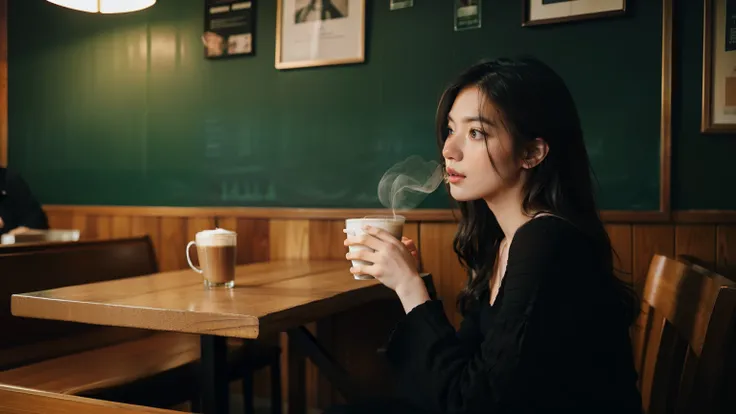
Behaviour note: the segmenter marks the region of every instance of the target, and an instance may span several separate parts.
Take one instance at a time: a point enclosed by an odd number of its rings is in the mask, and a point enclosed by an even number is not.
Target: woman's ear
[[[541,138],[537,138],[527,144],[522,161],[522,167],[526,169],[530,169],[535,167],[541,163],[547,155],[549,150],[549,147],[545,140]]]

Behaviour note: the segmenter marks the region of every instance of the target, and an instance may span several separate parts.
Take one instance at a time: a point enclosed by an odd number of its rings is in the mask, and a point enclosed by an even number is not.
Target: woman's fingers
[[[360,264],[356,264],[351,267],[349,271],[354,275],[369,275],[375,277],[372,272],[374,268],[374,266],[370,265]]]
[[[403,236],[401,242],[414,254],[417,250],[416,244],[413,240]]]
[[[401,243],[397,238],[387,231],[380,228],[375,227],[367,225],[362,228],[366,233],[371,235],[385,242],[393,245],[397,245]]]
[[[351,260],[360,260],[370,262],[375,262],[377,259],[377,253],[371,250],[367,249],[358,249],[360,250],[349,251],[346,255],[346,259]]]
[[[364,234],[356,236],[349,234],[346,238],[344,242],[344,246],[362,245],[370,248],[374,250],[378,250],[384,243],[379,239],[369,234]]]

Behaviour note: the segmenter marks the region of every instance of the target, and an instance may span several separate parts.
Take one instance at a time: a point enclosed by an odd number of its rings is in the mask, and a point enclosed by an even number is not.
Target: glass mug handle
[[[199,273],[203,273],[203,270],[198,268],[195,266],[193,264],[190,257],[190,250],[193,245],[197,245],[195,241],[190,241],[187,246],[186,249],[186,255],[187,261],[190,267],[195,271]]]

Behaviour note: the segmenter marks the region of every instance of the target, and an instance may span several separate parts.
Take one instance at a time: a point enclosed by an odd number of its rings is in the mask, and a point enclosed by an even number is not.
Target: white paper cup
[[[384,229],[390,233],[400,241],[402,237],[405,217],[396,215],[398,216],[386,216],[370,217],[347,219],[345,230],[346,234],[358,236],[364,234],[362,227],[367,224],[373,227]],[[371,250],[367,247],[362,245],[350,245],[348,251],[353,252],[366,249]],[[353,277],[358,280],[366,280],[373,279],[372,276],[364,274],[357,274]],[[353,266],[360,265],[371,265],[371,262],[360,260],[352,260]]]

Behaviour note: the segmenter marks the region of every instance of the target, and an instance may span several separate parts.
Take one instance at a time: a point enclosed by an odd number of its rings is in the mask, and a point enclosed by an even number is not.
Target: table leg
[[[305,356],[299,348],[292,335],[289,332],[288,339],[288,352],[287,356],[288,378],[288,393],[287,397],[288,405],[288,414],[305,414],[307,410],[306,391],[306,363]]]
[[[206,335],[201,335],[201,342],[202,389],[202,412],[205,414],[229,414],[229,393],[227,357],[227,338],[218,336]]]
[[[310,359],[317,367],[320,374],[325,376],[332,385],[337,389],[347,402],[355,401],[359,394],[359,389],[346,371],[338,363],[333,360],[307,328],[303,327],[288,330],[289,342],[289,353],[292,353],[292,345],[298,348],[299,352]],[[291,383],[291,373],[289,379]],[[289,395],[292,392],[290,388]]]

